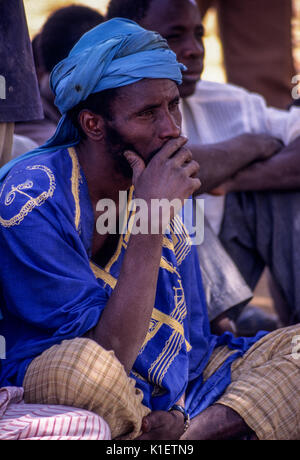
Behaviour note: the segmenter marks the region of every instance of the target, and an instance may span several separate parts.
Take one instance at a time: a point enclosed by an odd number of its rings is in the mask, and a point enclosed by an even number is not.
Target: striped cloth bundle
[[[111,440],[111,435],[110,428],[103,418],[89,411],[61,405],[51,405],[25,404],[23,400],[23,388],[15,387],[6,387],[0,389],[0,440]]]

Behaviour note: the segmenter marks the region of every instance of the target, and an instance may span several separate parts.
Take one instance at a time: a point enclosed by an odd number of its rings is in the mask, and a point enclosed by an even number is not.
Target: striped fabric
[[[123,368],[112,352],[107,352],[91,340],[83,338],[65,341],[49,349],[31,363],[26,374],[24,382],[26,402],[65,404],[86,408],[102,416],[110,424],[112,439],[125,433],[125,439],[134,439],[139,434],[142,417],[150,411],[142,405],[142,393],[134,387],[134,381],[128,378]],[[236,360],[232,366],[232,381],[217,403],[229,406],[239,414],[261,440],[285,440],[300,439],[300,358],[300,353],[295,353],[295,338],[300,337],[300,324],[292,327],[277,330],[267,335],[253,345],[243,357]],[[233,351],[223,346],[215,350],[203,374],[204,381],[216,371]]]
[[[240,415],[261,440],[300,440],[300,353],[295,353],[295,338],[300,338],[300,324],[274,331],[264,337],[251,347],[243,357],[236,360],[232,366],[232,382],[227,388],[224,394],[217,402],[230,407]],[[215,350],[207,367],[204,374],[204,380],[210,376],[233,351],[224,346]]]
[[[54,345],[32,361],[28,368],[23,382],[25,403],[33,404],[59,404],[86,409],[101,416],[108,424],[111,430],[111,435],[113,439],[120,436],[125,436],[127,440],[135,438],[140,434],[142,418],[151,411],[142,404],[143,395],[141,391],[135,387],[135,381],[127,376],[124,368],[116,358],[113,352],[105,350],[92,340],[84,338],[78,338],[71,340],[65,340],[59,345]]]
[[[63,406],[57,406],[30,404],[24,404],[22,398],[24,389],[12,387],[10,388],[1,388],[0,393],[0,440],[110,440],[111,436],[108,424],[99,416],[85,410]]]

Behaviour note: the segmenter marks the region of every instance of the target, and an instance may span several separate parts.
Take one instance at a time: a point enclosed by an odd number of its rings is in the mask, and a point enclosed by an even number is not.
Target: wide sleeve
[[[107,302],[109,295],[105,288],[99,285],[91,269],[86,250],[68,212],[68,204],[65,196],[56,189],[52,196],[44,186],[42,194],[40,184],[37,189],[29,182],[38,182],[28,179],[18,184],[15,177],[7,180],[0,195],[0,249],[1,253],[0,274],[4,300],[3,315],[7,312],[23,322],[24,328],[28,327],[38,329],[40,334],[61,337],[61,339],[80,336],[96,325]]]
[[[254,93],[245,93],[245,103],[244,107],[248,111],[249,121],[251,127],[251,131],[257,133],[265,132],[281,140],[286,146],[300,135],[300,107],[292,107],[288,110],[283,110],[267,106],[264,98]]]

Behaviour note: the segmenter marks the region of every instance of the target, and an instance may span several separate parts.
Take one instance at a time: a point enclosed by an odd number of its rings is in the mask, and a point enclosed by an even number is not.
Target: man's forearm
[[[246,436],[251,436],[254,440],[255,436],[253,432],[241,417],[234,411],[230,408],[221,404],[214,404],[192,419],[190,427],[182,437],[181,440],[236,440],[241,439]]]
[[[158,273],[160,264],[162,244],[162,235],[131,235],[116,286],[105,308],[97,326],[87,335],[106,349],[114,351],[118,359],[124,365],[125,369],[129,374],[147,333],[155,300]]]
[[[226,192],[235,191],[255,191],[278,190],[291,190],[300,189],[300,142],[298,139],[297,142],[293,143],[281,150],[279,154],[265,161],[255,163],[247,168],[239,172],[228,184],[228,186],[225,185]]]
[[[190,146],[194,159],[199,163],[200,167],[198,176],[201,182],[200,193],[208,192],[217,187],[221,184],[227,181],[239,171],[245,168],[255,161],[262,160],[269,157],[278,151],[280,147],[279,141],[266,135],[244,134],[223,142],[198,146]]]

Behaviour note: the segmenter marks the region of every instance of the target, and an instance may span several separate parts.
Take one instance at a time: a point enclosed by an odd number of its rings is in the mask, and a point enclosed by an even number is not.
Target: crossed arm
[[[276,139],[266,134],[243,134],[232,139],[214,144],[198,146],[190,146],[194,159],[200,164],[199,176],[201,183],[200,193],[211,192],[217,194],[222,194],[233,191],[253,191],[299,189],[300,183],[300,136],[287,146],[283,147],[282,143]]]
[[[240,171],[227,181],[221,185],[220,191],[224,193],[239,191],[260,191],[275,190],[279,191],[288,190],[296,190],[300,188],[300,136],[298,138],[285,147],[277,154],[267,160],[256,162]]]

